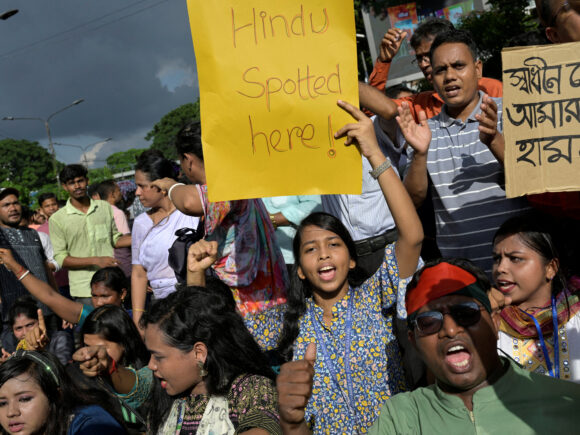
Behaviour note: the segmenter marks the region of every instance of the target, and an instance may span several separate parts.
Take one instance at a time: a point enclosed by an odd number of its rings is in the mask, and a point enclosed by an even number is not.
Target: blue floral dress
[[[306,311],[300,320],[300,332],[294,344],[294,359],[302,359],[309,342],[316,342],[317,350],[313,391],[306,410],[306,420],[313,433],[365,433],[378,416],[382,405],[391,396],[406,389],[399,348],[393,330],[394,318],[397,312],[397,299],[404,301],[404,291],[410,278],[400,281],[394,243],[385,247],[385,257],[382,265],[377,272],[359,287],[349,289],[349,293],[332,307],[333,319],[329,327],[323,320],[323,310],[308,298]],[[249,330],[264,349],[276,348],[283,324],[284,306],[279,306],[245,319]]]

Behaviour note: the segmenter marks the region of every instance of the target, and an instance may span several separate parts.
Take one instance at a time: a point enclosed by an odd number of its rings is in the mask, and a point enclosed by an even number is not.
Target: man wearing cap
[[[15,258],[25,267],[17,273],[10,272],[7,268],[0,266],[0,287],[3,329],[5,333],[1,336],[3,347],[11,348],[11,344],[6,342],[12,337],[12,327],[8,324],[9,311],[14,302],[22,296],[28,295],[28,291],[21,285],[20,280],[27,270],[38,278],[49,283],[46,259],[39,235],[35,230],[25,227],[19,226],[22,218],[22,210],[19,200],[19,191],[13,188],[0,188],[0,248],[11,249]],[[39,305],[50,323],[48,327],[53,330],[56,326],[56,317],[49,314],[53,314],[45,305]]]
[[[564,433],[577,431],[575,413],[580,403],[580,387],[573,383],[551,378],[526,371],[511,359],[500,357],[497,352],[497,313],[493,313],[488,296],[489,282],[483,273],[465,260],[439,261],[427,265],[415,274],[407,288],[406,301],[408,316],[409,337],[421,357],[436,379],[434,385],[392,397],[383,407],[379,416],[369,434],[413,433],[462,433],[509,433],[526,434],[551,433],[555,428]]]

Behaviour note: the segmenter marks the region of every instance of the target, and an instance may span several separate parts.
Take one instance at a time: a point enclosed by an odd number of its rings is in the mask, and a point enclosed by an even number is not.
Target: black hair
[[[552,24],[552,20],[555,13],[555,11],[552,5],[552,0],[542,0],[536,3],[540,3],[540,7],[537,10],[538,15],[542,24],[546,27],[550,26]]]
[[[34,214],[34,213],[29,207],[25,205],[21,205],[21,220],[27,220],[29,224],[32,223],[31,221]]]
[[[557,266],[557,272],[552,282],[552,291],[555,295],[559,293],[566,287],[566,282],[560,260],[560,256],[555,242],[553,236],[549,230],[550,224],[547,219],[543,218],[533,213],[511,218],[505,221],[496,232],[493,238],[494,245],[498,242],[512,235],[517,235],[525,245],[539,254],[546,265],[551,261],[555,259]]]
[[[83,336],[87,334],[93,334],[101,336],[104,339],[118,344],[122,346],[124,350],[122,360],[117,362],[125,366],[130,366],[138,370],[147,365],[150,356],[138,330],[128,313],[121,307],[113,305],[104,305],[92,311],[86,319],[81,330]]]
[[[287,293],[287,308],[284,317],[283,328],[278,345],[278,349],[283,359],[288,361],[292,359],[294,342],[299,334],[299,320],[306,310],[306,299],[312,296],[313,292],[309,281],[300,279],[298,275],[298,269],[300,265],[302,234],[305,228],[309,226],[315,226],[334,233],[340,237],[347,247],[351,259],[357,262],[356,247],[350,234],[341,221],[334,216],[323,212],[317,212],[309,215],[299,225],[293,241],[293,251],[295,262],[290,279],[290,286]],[[353,287],[359,286],[364,280],[364,272],[357,264],[354,269],[350,270],[347,277],[349,284]]]
[[[101,406],[108,412],[123,426],[122,419],[115,410],[108,406],[108,395],[102,391],[84,389],[72,379],[55,356],[48,352],[26,351],[17,351],[16,354],[0,365],[0,389],[7,381],[23,374],[29,374],[39,386],[48,401],[49,407],[48,416],[43,433],[59,435],[66,435],[71,418],[77,408],[86,406],[95,405]],[[2,434],[9,434],[2,426],[0,430]]]
[[[165,158],[162,152],[157,150],[149,149],[140,154],[136,159],[135,171],[139,170],[148,176],[149,181],[151,181],[167,177],[169,178],[176,179],[177,173],[173,162]]]
[[[87,178],[88,171],[83,165],[77,164],[72,164],[64,167],[61,171],[59,175],[59,179],[61,183],[66,183],[78,177],[82,177]]]
[[[477,46],[470,32],[465,30],[452,30],[440,34],[435,38],[431,46],[430,52],[430,56],[431,64],[433,59],[433,55],[436,49],[440,46],[447,43],[460,43],[465,44],[468,48],[472,56],[474,61],[478,60],[479,58]]]
[[[204,366],[208,374],[203,380],[210,395],[218,394],[226,395],[234,379],[241,374],[249,374],[260,375],[273,380],[275,376],[261,350],[246,327],[240,314],[236,311],[231,289],[219,280],[206,281],[206,288],[193,286],[179,289],[165,298],[156,300],[148,311],[141,318],[140,325],[145,328],[149,325],[156,325],[162,333],[162,340],[168,345],[186,353],[191,351],[197,342],[204,343],[207,348],[207,356]],[[173,399],[161,406],[157,405],[151,412],[149,418],[151,433],[155,433],[166,417]],[[186,390],[182,395],[190,394]]]
[[[95,284],[102,282],[105,286],[116,292],[120,294],[125,290],[127,290],[128,286],[127,278],[124,273],[119,267],[115,266],[110,266],[97,270],[93,275],[90,282],[91,287]]]
[[[41,208],[42,206],[42,204],[47,200],[53,198],[56,200],[56,196],[54,193],[50,192],[46,192],[41,194],[38,196],[38,204]]]
[[[204,162],[201,135],[201,125],[200,121],[192,121],[188,123],[178,132],[175,143],[177,152],[180,157],[187,153],[192,154]]]
[[[440,34],[455,29],[453,24],[448,20],[440,18],[429,18],[421,23],[413,33],[410,40],[410,43],[413,49],[417,49],[422,42],[436,37]]]
[[[98,183],[96,187],[96,191],[99,195],[101,200],[105,200],[106,201],[109,197],[115,190],[117,186],[116,182],[114,180],[110,179],[109,180],[105,180]]]
[[[417,286],[423,271],[444,262],[461,268],[468,272],[476,278],[476,284],[480,286],[484,291],[489,292],[492,287],[491,283],[485,272],[475,265],[469,260],[461,258],[440,258],[426,262],[424,266],[414,273],[406,288],[407,293],[409,292]]]
[[[13,303],[9,311],[9,324],[13,326],[17,317],[23,315],[28,318],[38,320],[38,306],[35,300],[30,296],[23,296]]]
[[[403,84],[399,84],[397,85],[391,86],[385,89],[385,95],[390,98],[394,99],[398,98],[399,94],[402,92],[408,92],[412,94],[416,93],[415,92]]]

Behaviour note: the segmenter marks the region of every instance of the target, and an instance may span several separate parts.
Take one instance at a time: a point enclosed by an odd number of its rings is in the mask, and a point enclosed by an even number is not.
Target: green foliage
[[[525,9],[528,5],[528,0],[489,0],[491,7],[490,11],[480,12],[473,12],[465,16],[458,27],[470,31],[473,36],[480,51],[481,58],[484,63],[484,76],[501,80],[502,73],[501,60],[501,50],[511,38],[535,29],[537,25],[535,19],[526,13]]]
[[[140,155],[144,150],[142,149],[130,149],[128,150],[114,153],[109,156],[106,160],[107,165],[113,173],[117,173],[131,170],[134,168],[136,161],[136,157]]]
[[[19,190],[21,195],[20,199],[23,204],[35,206],[37,204],[30,204],[33,200],[34,195],[38,191],[50,191],[57,192],[56,178],[53,168],[53,160],[50,153],[36,142],[31,142],[26,140],[4,139],[0,141],[0,156],[2,156],[0,163],[0,179],[3,187],[13,187]],[[62,163],[58,162],[58,169],[62,168]]]
[[[148,132],[145,138],[147,140],[153,139],[152,149],[160,150],[164,154],[166,158],[173,159],[178,159],[174,144],[175,138],[180,129],[189,121],[199,119],[200,104],[199,106],[199,99],[194,103],[188,103],[177,108],[168,113],[154,126],[152,130]]]
[[[105,167],[101,168],[89,169],[88,174],[89,181],[91,185],[99,183],[102,181],[112,178],[114,173],[109,167]]]

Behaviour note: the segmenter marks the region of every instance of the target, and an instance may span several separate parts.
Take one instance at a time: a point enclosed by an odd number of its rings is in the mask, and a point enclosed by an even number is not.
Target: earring
[[[200,377],[204,378],[204,377],[208,375],[208,373],[206,369],[204,368],[204,364],[202,361],[198,361],[198,365]]]

